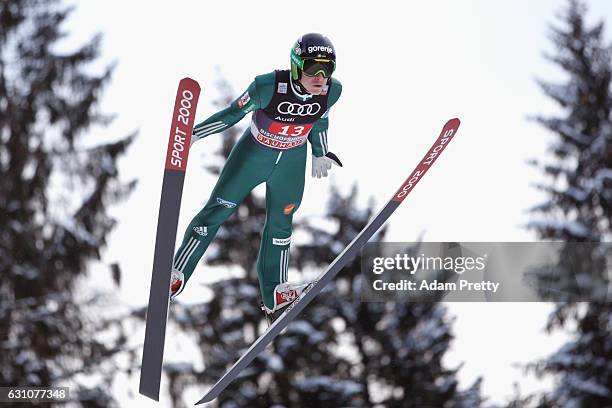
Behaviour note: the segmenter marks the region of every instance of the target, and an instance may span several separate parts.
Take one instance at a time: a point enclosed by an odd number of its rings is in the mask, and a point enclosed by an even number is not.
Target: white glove
[[[320,178],[328,176],[328,170],[332,168],[332,164],[342,167],[342,164],[336,155],[330,152],[329,152],[324,156],[320,157],[312,156],[312,177]]]

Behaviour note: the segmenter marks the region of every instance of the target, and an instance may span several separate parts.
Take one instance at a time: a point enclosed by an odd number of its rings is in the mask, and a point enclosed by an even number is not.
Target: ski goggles
[[[308,59],[304,59],[301,68],[304,74],[308,76],[315,76],[321,74],[326,78],[330,78],[335,68],[335,61],[329,59],[313,58]]]

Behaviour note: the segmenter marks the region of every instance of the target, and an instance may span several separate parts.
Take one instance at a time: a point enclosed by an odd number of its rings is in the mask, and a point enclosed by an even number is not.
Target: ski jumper
[[[302,95],[294,88],[289,69],[257,76],[245,92],[227,108],[215,114],[194,127],[193,137],[197,140],[214,133],[220,132],[234,125],[248,113],[253,112],[251,123],[232,149],[206,205],[193,219],[186,230],[182,243],[174,257],[173,267],[183,272],[186,283],[221,225],[237,208],[249,193],[259,184],[266,182],[266,219],[256,266],[264,304],[272,310],[274,303],[273,295],[275,286],[288,280],[289,250],[292,232],[292,219],[302,200],[307,152],[306,140],[310,141],[313,154],[319,158],[328,152],[327,134],[329,109],[340,97],[342,86],[337,80],[331,79],[321,95]]]

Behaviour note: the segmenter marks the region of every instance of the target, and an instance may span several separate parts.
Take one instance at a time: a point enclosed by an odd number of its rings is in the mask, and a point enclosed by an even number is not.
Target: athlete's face
[[[307,92],[313,95],[320,95],[324,88],[327,82],[327,78],[324,77],[321,73],[314,76],[310,76],[302,72],[302,75],[300,81],[302,85],[303,85]]]

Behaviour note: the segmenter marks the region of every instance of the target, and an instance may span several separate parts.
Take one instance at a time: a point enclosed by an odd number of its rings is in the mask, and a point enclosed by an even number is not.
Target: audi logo
[[[278,113],[296,116],[305,116],[316,115],[320,111],[321,107],[318,103],[306,104],[303,105],[301,104],[287,102],[283,102],[277,106]]]

